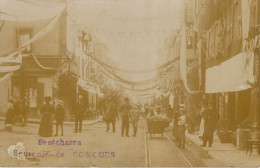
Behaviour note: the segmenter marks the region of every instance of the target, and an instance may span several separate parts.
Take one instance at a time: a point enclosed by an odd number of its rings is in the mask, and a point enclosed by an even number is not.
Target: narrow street
[[[93,166],[102,167],[107,166],[112,167],[120,165],[123,165],[127,167],[156,167],[160,166],[165,167],[188,167],[193,165],[200,166],[205,166],[206,160],[201,157],[196,157],[196,151],[193,151],[193,156],[190,152],[187,160],[187,151],[178,151],[174,144],[171,144],[166,133],[165,133],[163,138],[159,135],[155,135],[151,138],[149,134],[146,134],[144,129],[145,121],[141,121],[138,130],[137,137],[120,137],[120,123],[117,123],[116,128],[116,133],[109,132],[105,133],[105,123],[101,122],[90,125],[83,125],[83,133],[73,133],[74,127],[71,125],[65,125],[64,130],[64,136],[44,138],[37,135],[39,124],[29,124],[25,127],[15,127],[12,133],[4,131],[1,126],[0,159],[0,166],[10,166],[14,167],[19,166]],[[35,152],[35,156],[29,156],[24,160],[19,160],[13,157],[8,154],[7,148],[18,143],[18,142],[22,142],[25,148],[25,152]],[[77,143],[69,145],[47,145],[47,141],[54,141],[60,141],[61,138],[64,141],[81,141],[81,145],[76,145]],[[48,152],[47,157],[37,157],[36,153],[41,153],[43,152]],[[41,140],[46,140],[45,146]],[[130,126],[130,135],[132,134],[132,130]],[[64,157],[61,157],[61,153],[63,153]],[[190,148],[188,144],[186,148]],[[214,164],[207,164],[211,166]]]

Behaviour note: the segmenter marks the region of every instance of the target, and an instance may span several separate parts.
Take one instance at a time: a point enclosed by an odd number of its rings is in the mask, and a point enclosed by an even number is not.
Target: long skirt
[[[53,132],[53,126],[52,117],[51,113],[43,113],[42,116],[40,125],[38,134],[43,137],[51,137]]]
[[[204,131],[204,129],[205,125],[204,127],[205,121],[203,117],[201,119],[199,131],[199,137],[202,138]]]

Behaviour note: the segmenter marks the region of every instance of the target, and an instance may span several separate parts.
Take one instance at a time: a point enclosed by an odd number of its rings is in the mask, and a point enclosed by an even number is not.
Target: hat
[[[183,108],[179,108],[179,111],[184,111],[185,113],[185,109]]]
[[[13,97],[9,97],[8,100],[9,101],[14,101],[14,98]]]
[[[63,101],[62,100],[58,100],[58,104],[62,105],[63,103]]]
[[[45,103],[48,104],[49,104],[52,99],[50,96],[46,96],[44,99]]]
[[[49,96],[47,96],[43,99],[46,101],[51,101],[53,99]]]

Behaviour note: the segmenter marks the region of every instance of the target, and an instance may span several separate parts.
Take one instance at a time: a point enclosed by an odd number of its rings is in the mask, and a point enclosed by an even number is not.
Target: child
[[[180,110],[180,116],[178,122],[178,133],[179,143],[179,147],[183,148],[184,150],[185,148],[185,136],[186,126],[185,128],[186,121],[186,117],[184,109],[180,109],[179,112]]]

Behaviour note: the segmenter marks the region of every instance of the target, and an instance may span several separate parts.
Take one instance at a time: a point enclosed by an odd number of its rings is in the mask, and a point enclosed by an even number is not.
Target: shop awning
[[[254,56],[253,52],[241,52],[235,56],[217,66],[216,66],[206,69],[206,73],[205,92],[208,93],[232,92],[243,90],[247,89],[251,87],[249,83],[255,82],[254,81],[253,72]]]

